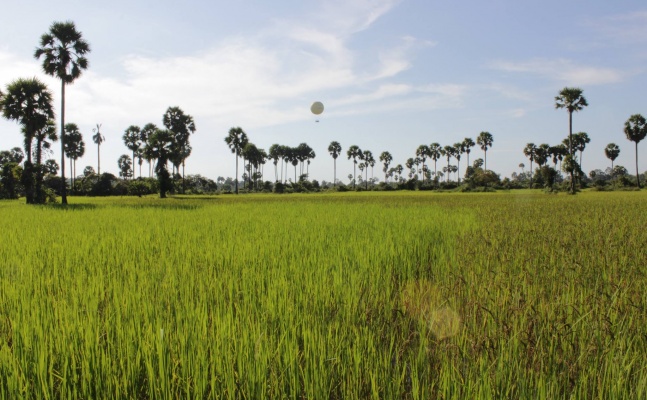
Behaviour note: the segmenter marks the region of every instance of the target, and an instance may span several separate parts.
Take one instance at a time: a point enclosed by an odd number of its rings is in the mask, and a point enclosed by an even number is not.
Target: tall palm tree
[[[334,181],[333,186],[336,187],[336,160],[341,152],[342,148],[339,142],[335,141],[333,141],[329,144],[328,148],[328,152],[332,157],[334,161]]]
[[[93,128],[93,132],[95,133],[92,138],[94,143],[97,144],[98,150],[98,164],[97,175],[101,175],[100,172],[100,145],[105,141],[105,137],[101,134],[100,129],[102,124],[98,124],[97,123],[96,128]]]
[[[70,187],[74,188],[75,179],[76,175],[75,170],[75,166],[76,160],[84,155],[85,149],[85,145],[82,134],[75,123],[68,123],[65,125],[66,137],[66,142],[64,147],[65,155],[70,159],[70,170],[72,186]]]
[[[463,141],[462,144],[464,151],[467,155],[467,164],[469,167],[470,163],[469,160],[469,156],[471,152],[471,148],[475,146],[475,142],[470,138],[466,137]]]
[[[355,188],[356,182],[356,174],[357,158],[361,158],[363,154],[361,149],[356,145],[353,145],[348,148],[347,152],[347,156],[350,161],[351,157],[353,160],[354,165],[353,180],[353,188]]]
[[[25,188],[27,204],[34,204],[34,167],[32,163],[32,142],[37,130],[42,129],[50,119],[54,118],[54,113],[52,105],[52,95],[45,84],[34,78],[16,80],[7,85],[5,94],[0,97],[0,108],[4,118],[15,121],[23,126],[24,142],[24,149],[27,157],[21,179]]]
[[[274,166],[275,170],[275,182],[278,182],[278,168],[277,170],[278,161],[281,157],[280,150],[280,145],[278,144],[272,144],[269,149],[269,154],[268,152],[269,159],[272,159],[273,161]]]
[[[65,86],[75,81],[88,66],[88,61],[85,55],[90,52],[90,46],[83,38],[81,32],[77,31],[73,22],[67,21],[65,22],[54,22],[51,26],[49,31],[41,36],[40,45],[35,51],[34,56],[37,60],[43,57],[42,67],[45,73],[61,80],[62,93],[60,114],[61,118],[61,175],[62,179],[61,188],[62,203],[67,205],[65,174],[64,152],[65,134],[64,128],[65,124]]]
[[[379,158],[380,161],[383,162],[384,168],[383,166],[383,171],[385,174],[385,183],[389,182],[388,181],[388,174],[389,166],[393,159],[393,158],[390,152],[386,151],[382,152]]]
[[[529,158],[530,162],[530,188],[532,188],[532,181],[533,177],[532,170],[532,166],[533,162],[535,159],[537,147],[534,143],[528,143],[525,147],[523,151],[524,155]]]
[[[416,150],[416,156],[421,160],[423,173],[423,177],[422,181],[424,182],[425,178],[425,173],[424,175],[425,167],[425,163],[426,159],[430,154],[430,148],[426,145],[420,145]]]
[[[624,131],[628,140],[635,142],[636,168],[636,173],[637,183],[639,188],[641,187],[638,166],[638,143],[644,139],[647,135],[647,122],[645,118],[640,114],[633,114],[625,123]]]
[[[613,172],[615,158],[616,159],[619,155],[620,153],[620,149],[618,145],[614,143],[609,143],[604,150],[606,157],[611,160],[611,169]]]
[[[430,152],[429,153],[431,159],[434,160],[434,176],[437,177],[437,163],[438,159],[440,159],[442,155],[441,153],[441,149],[442,149],[439,143],[432,143],[429,147]],[[437,182],[437,179],[434,180]]]
[[[140,134],[140,140],[144,148],[148,145],[149,139],[158,129],[156,125],[152,123],[148,123],[141,129]],[[147,162],[149,167],[149,177],[152,177],[152,165],[151,161],[153,160],[148,152],[142,150],[142,155]]]
[[[450,165],[450,160],[455,154],[455,150],[453,146],[447,145],[443,147],[443,153],[447,158],[447,172],[451,172]],[[449,179],[449,173],[447,175],[447,182]]]
[[[147,153],[148,158],[157,160],[155,167],[155,171],[158,178],[160,189],[160,198],[166,198],[166,193],[171,187],[171,182],[169,173],[167,167],[168,162],[172,154],[173,149],[172,148],[174,139],[173,136],[173,132],[167,129],[157,129],[149,138],[144,151]]]
[[[454,149],[454,155],[457,160],[457,164],[458,182],[460,185],[460,160],[461,156],[465,151],[465,149],[463,145],[463,142],[458,142],[453,145]]]
[[[484,170],[487,171],[487,152],[488,148],[492,147],[493,143],[493,135],[488,132],[484,131],[482,132],[481,132],[477,138],[476,142],[484,152]]]
[[[128,149],[132,151],[132,162],[134,163],[135,158],[136,154],[139,150],[142,144],[141,137],[141,130],[137,125],[132,125],[126,129],[122,137],[124,143]],[[132,177],[134,178],[134,167]]]
[[[579,162],[581,168],[583,164],[582,159],[583,150],[584,151],[585,149],[587,144],[590,143],[590,139],[587,133],[585,132],[579,132],[573,135],[574,144],[573,142],[574,150],[575,151],[580,151],[580,155]]]
[[[232,127],[229,131],[228,136],[224,139],[227,144],[231,150],[235,154],[236,162],[236,167],[235,190],[236,194],[240,193],[238,192],[238,159],[243,148],[248,143],[248,139],[246,134],[241,127]]]
[[[573,158],[574,149],[573,145],[572,122],[572,117],[573,113],[581,110],[588,105],[587,101],[582,94],[584,90],[574,87],[565,87],[555,98],[555,106],[557,110],[563,108],[567,110],[569,117],[569,154],[571,158]],[[574,168],[569,168],[570,172],[570,192],[575,194]],[[570,163],[574,162],[572,160],[568,162]]]
[[[35,131],[34,136],[36,140],[36,146],[34,150],[36,173],[35,198],[35,203],[42,204],[46,202],[45,193],[43,190],[43,177],[45,168],[42,161],[43,148],[48,152],[52,145],[51,142],[57,141],[58,137],[55,123],[53,120],[49,120],[45,125]]]

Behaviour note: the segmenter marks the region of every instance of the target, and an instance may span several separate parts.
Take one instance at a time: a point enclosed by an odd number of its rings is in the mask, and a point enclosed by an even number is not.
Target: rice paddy
[[[415,192],[407,193],[347,193],[316,195],[269,195],[157,198],[71,198],[70,206],[28,206],[16,201],[0,201],[0,398],[138,399],[159,398],[275,398],[298,399],[410,398],[647,398],[647,275],[647,196],[644,192],[582,193],[576,196],[523,193],[452,194]]]

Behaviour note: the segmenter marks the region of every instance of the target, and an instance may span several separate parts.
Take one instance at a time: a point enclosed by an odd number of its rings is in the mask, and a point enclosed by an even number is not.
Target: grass
[[[0,228],[4,234],[0,247],[0,398],[421,398],[643,398],[647,396],[647,324],[645,199],[645,193],[584,193],[574,196],[527,193],[441,194],[419,193],[346,193],[322,195],[266,195],[158,198],[71,198],[71,206],[29,206],[16,202],[0,202]]]

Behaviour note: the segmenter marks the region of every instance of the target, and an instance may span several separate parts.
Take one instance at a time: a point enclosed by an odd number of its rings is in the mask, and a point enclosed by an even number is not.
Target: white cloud
[[[569,60],[563,59],[552,60],[540,59],[534,59],[532,60],[523,62],[499,61],[493,63],[489,66],[494,69],[509,72],[528,73],[544,77],[548,79],[560,81],[563,83],[571,85],[597,85],[621,82],[625,77],[625,72],[616,69],[582,65],[578,65]]]

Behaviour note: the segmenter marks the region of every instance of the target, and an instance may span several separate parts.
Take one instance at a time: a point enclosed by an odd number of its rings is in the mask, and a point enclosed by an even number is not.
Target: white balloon
[[[324,106],[321,102],[317,101],[311,105],[311,112],[316,115],[317,115],[321,114],[324,110]]]

